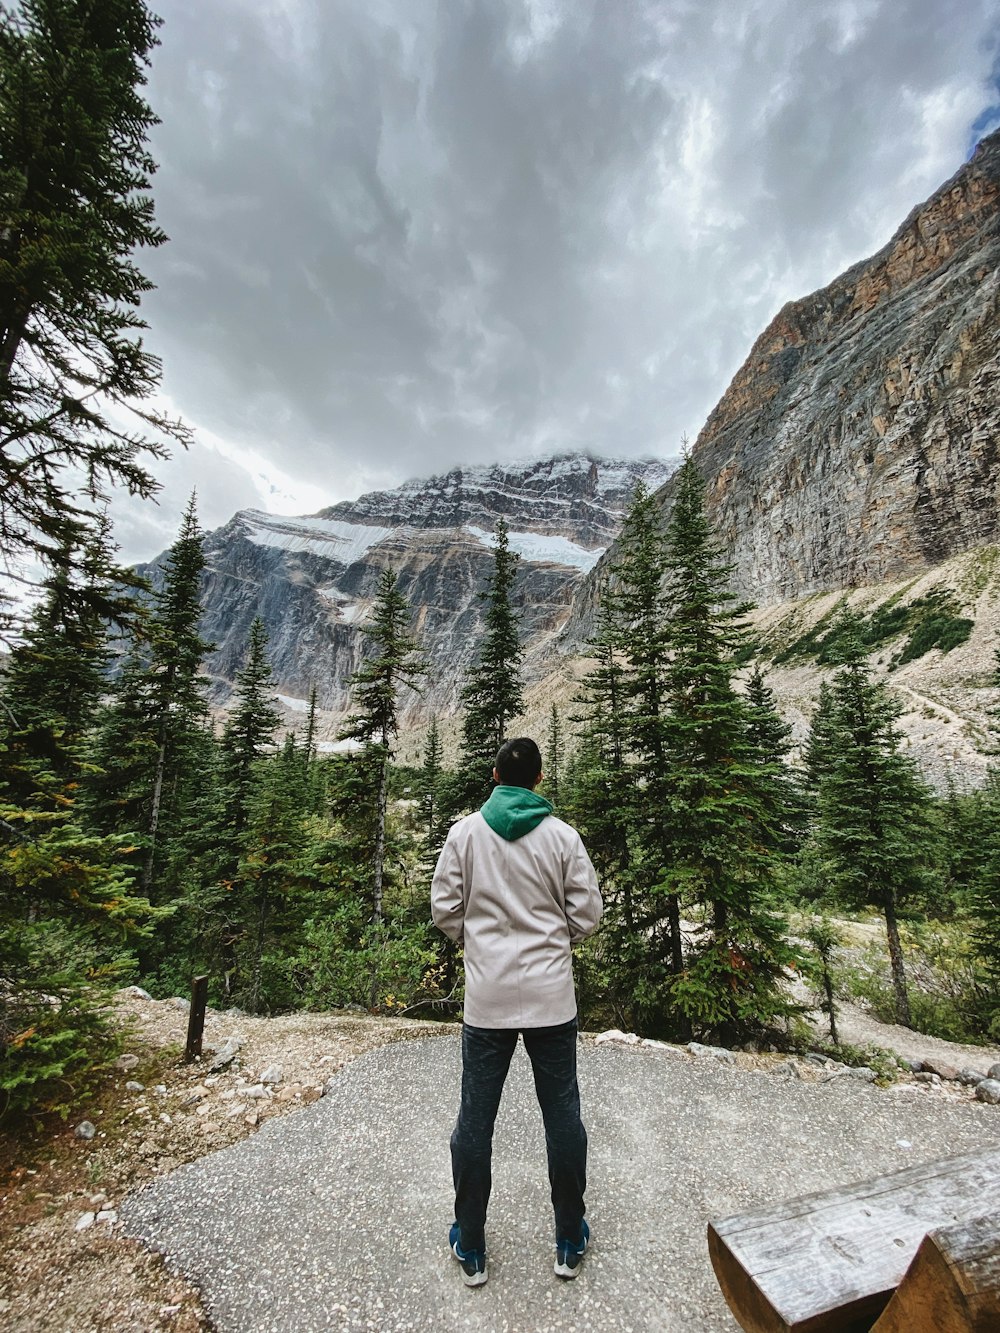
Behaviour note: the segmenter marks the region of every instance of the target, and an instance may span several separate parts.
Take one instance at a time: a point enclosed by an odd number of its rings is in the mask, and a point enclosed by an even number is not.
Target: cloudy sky
[[[197,444],[160,468],[160,505],[119,502],[115,509],[124,559],[145,559],[169,544],[190,488],[197,486],[202,523],[213,528],[245,505],[294,514],[460,463],[526,457],[579,446],[609,454],[675,454],[682,436],[694,437],[764,326],[786,300],[806,295],[885,243],[909,211],[962,165],[980,136],[1000,124],[1000,0],[152,0],[164,21],[147,94],[162,122],[153,138],[157,215],[171,242],[140,260],[159,288],[145,302],[149,347],[163,359],[163,398],[197,430]]]

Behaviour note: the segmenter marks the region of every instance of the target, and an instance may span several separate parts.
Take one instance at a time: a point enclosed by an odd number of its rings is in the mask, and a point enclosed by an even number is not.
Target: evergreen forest
[[[188,434],[152,409],[161,369],[142,344],[140,251],[166,240],[153,219],[147,134],[155,119],[142,94],[157,24],[140,0],[27,0],[0,22],[0,198],[0,538],[9,578],[38,584],[27,611],[7,601],[0,711],[0,1117],[68,1111],[119,1048],[108,1005],[115,989],[137,983],[156,997],[189,994],[193,976],[208,976],[210,1004],[255,1014],[346,1008],[457,1020],[462,1006],[462,956],[431,926],[428,889],[449,824],[485,801],[500,741],[518,734],[526,697],[518,619],[518,559],[499,520],[475,661],[461,686],[457,751],[447,754],[439,719],[430,719],[422,764],[407,768],[396,760],[400,713],[428,672],[409,606],[391,569],[380,577],[337,753],[319,748],[315,689],[303,728],[280,735],[264,623],[254,619],[224,722],[211,711],[200,598],[205,555],[193,496],[155,587],[119,563],[105,508],[113,490],[155,494],[149,463]],[[606,919],[576,956],[581,1023],[678,1041],[816,1043],[802,1021],[803,989],[825,1006],[835,1042],[839,922],[866,913],[882,923],[886,947],[854,986],[885,1017],[962,1041],[1000,1037],[1000,713],[984,788],[934,793],[905,751],[893,696],[871,671],[862,627],[845,611],[823,638],[827,677],[803,753],[793,748],[704,506],[704,481],[689,455],[675,478],[671,509],[639,487],[605,578],[585,673],[573,703],[550,707],[542,793],[582,834],[601,878]],[[933,988],[912,964],[917,945],[943,983]]]
[[[352,682],[353,710],[339,735],[350,744],[332,755],[318,748],[316,690],[301,730],[280,736],[263,622],[254,619],[224,726],[211,720],[203,662],[211,647],[199,634],[202,537],[192,499],[155,590],[116,565],[105,532],[52,572],[10,655],[2,683],[0,952],[5,994],[3,1094],[11,1110],[61,1107],[116,1048],[105,1014],[113,990],[136,982],[155,996],[187,995],[194,975],[207,975],[212,1005],[256,1014],[346,1008],[456,1020],[462,1008],[461,954],[431,926],[428,897],[434,864],[452,820],[479,807],[490,791],[493,757],[502,737],[514,735],[524,705],[516,608],[517,560],[498,521],[479,652],[463,686],[460,742],[449,764],[433,718],[418,768],[395,762],[399,707],[427,672],[394,571],[382,575],[364,631],[368,651]],[[666,524],[657,500],[639,487],[607,578],[585,676],[571,709],[551,708],[542,792],[581,831],[599,873],[607,911],[600,932],[577,951],[581,1022],[675,1040],[809,1042],[797,978],[822,997],[835,1025],[830,966],[839,918],[872,913],[885,925],[885,967],[871,971],[867,996],[893,1021],[972,1041],[1000,1032],[1000,768],[982,790],[934,795],[903,748],[892,695],[871,674],[856,621],[841,615],[830,670],[803,755],[793,752],[706,517],[702,480],[690,456],[683,464]],[[931,1001],[906,962],[922,930],[948,941],[949,1002]]]

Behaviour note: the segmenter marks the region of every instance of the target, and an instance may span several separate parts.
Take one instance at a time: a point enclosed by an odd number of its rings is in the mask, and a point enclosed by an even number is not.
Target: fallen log
[[[932,1232],[924,1238],[900,1285],[871,1333],[922,1333],[925,1329],[938,1333],[997,1333],[1000,1328],[1000,1211],[968,1222]]]
[[[712,1265],[731,1311],[746,1333],[853,1333],[869,1329],[887,1305],[928,1232],[977,1221],[986,1201],[1000,1197],[1000,1147],[927,1163],[842,1188],[814,1193],[709,1224],[708,1241]],[[938,1333],[933,1323],[908,1327],[905,1333]]]

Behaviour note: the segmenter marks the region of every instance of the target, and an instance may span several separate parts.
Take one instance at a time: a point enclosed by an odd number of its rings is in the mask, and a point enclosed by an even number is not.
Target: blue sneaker
[[[485,1250],[462,1250],[460,1243],[460,1230],[457,1221],[451,1225],[449,1236],[449,1245],[454,1256],[461,1263],[462,1279],[467,1286],[474,1287],[484,1284],[488,1279]]]
[[[562,1239],[557,1240],[554,1274],[565,1279],[573,1279],[578,1275],[589,1240],[590,1232],[588,1224],[585,1219],[582,1223],[582,1241],[578,1244]]]

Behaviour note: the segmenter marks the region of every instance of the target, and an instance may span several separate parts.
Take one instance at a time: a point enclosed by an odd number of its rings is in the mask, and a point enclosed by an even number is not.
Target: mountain
[[[766,606],[821,591],[877,584],[921,573],[953,555],[1000,540],[1000,130],[982,141],[971,160],[911,214],[884,248],[812,295],[786,305],[761,335],[697,438],[693,453],[708,483],[710,516],[736,570],[738,589]]]
[[[819,291],[784,306],[757,340],[693,445],[693,456],[707,483],[706,508],[733,574],[734,591],[759,606],[752,618],[768,658],[769,681],[798,739],[804,739],[820,682],[829,672],[816,662],[816,646],[843,601],[887,629],[871,658],[905,709],[903,721],[914,754],[935,782],[982,780],[989,711],[997,705],[993,681],[1000,602],[1000,142],[1000,131],[983,140],[969,162],[906,219],[887,245]],[[614,558],[614,547],[579,588],[563,647],[579,650],[593,627],[600,574]],[[657,495],[666,512],[673,501],[669,480]]]
[[[395,490],[371,493],[303,517],[281,517],[247,509],[207,536],[202,633],[217,645],[206,666],[216,682],[215,701],[224,705],[243,659],[251,620],[259,613],[268,631],[270,661],[280,697],[290,714],[302,711],[313,683],[328,723],[344,713],[348,703],[348,681],[362,659],[365,639],[359,628],[368,613],[379,572],[389,566],[397,571],[400,589],[414,610],[414,628],[431,666],[423,694],[402,701],[408,719],[454,710],[459,682],[477,650],[482,624],[481,593],[493,569],[492,534],[499,515],[508,521],[510,547],[521,556],[516,592],[529,680],[542,672],[547,646],[560,634],[571,608],[576,587],[618,533],[637,480],[655,490],[668,477],[673,465],[661,460],[611,460],[569,453],[528,463],[457,468],[442,476],[410,481]],[[163,556],[144,570],[158,583]]]
[[[948,651],[933,645],[914,659],[899,636],[882,641],[873,660],[899,693],[916,753],[939,776],[949,766],[980,775],[1000,596],[1000,131],[933,196],[913,211],[886,246],[816,293],[785,305],[758,339],[696,440],[692,453],[706,479],[708,511],[741,594],[758,604],[757,624],[773,662],[772,682],[798,735],[804,735],[822,672],[802,645],[814,640],[845,597],[866,615],[881,607],[924,633],[934,618],[974,622],[969,639]],[[222,704],[241,662],[250,621],[260,612],[268,626],[275,675],[290,711],[301,710],[313,681],[334,726],[346,703],[346,684],[361,659],[360,630],[379,570],[395,566],[432,665],[424,696],[404,703],[411,733],[429,713],[454,714],[460,681],[476,650],[481,624],[480,593],[492,569],[490,538],[497,515],[504,514],[523,562],[518,588],[529,688],[527,727],[541,733],[551,699],[569,702],[583,644],[592,626],[599,577],[614,557],[614,541],[640,475],[669,509],[671,464],[613,461],[567,454],[537,462],[462,469],[292,519],[245,510],[208,538],[205,633],[220,645],[210,662]]]

